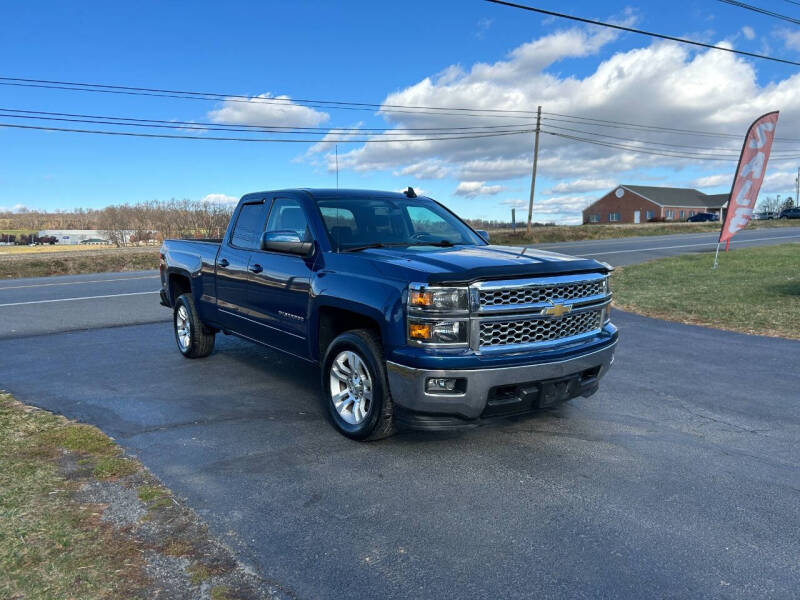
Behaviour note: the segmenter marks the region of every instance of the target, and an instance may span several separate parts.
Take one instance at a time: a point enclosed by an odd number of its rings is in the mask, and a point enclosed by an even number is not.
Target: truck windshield
[[[343,251],[367,247],[429,245],[449,246],[454,245],[485,245],[484,241],[460,220],[435,202],[425,199],[396,200],[392,198],[326,198],[316,200],[334,248]]]

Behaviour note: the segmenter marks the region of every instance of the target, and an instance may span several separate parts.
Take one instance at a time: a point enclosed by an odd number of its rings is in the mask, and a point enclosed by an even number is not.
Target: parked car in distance
[[[374,191],[289,189],[248,194],[241,198],[222,241],[166,240],[160,250],[161,303],[173,310],[173,330],[179,351],[188,359],[209,356],[218,332],[234,335],[287,353],[320,366],[323,403],[331,422],[342,434],[358,440],[386,438],[398,426],[439,430],[474,426],[487,419],[526,413],[594,392],[612,364],[618,333],[610,318],[609,264],[527,248],[489,245],[487,232],[475,231],[444,206],[409,189],[404,193]],[[225,381],[208,379],[204,386],[225,385]]]
[[[800,207],[793,208],[785,209],[780,212],[779,219],[800,219]]]
[[[770,211],[765,211],[753,214],[753,220],[770,220],[778,218],[778,213]]]
[[[705,222],[718,221],[720,216],[714,213],[702,212],[694,215],[688,218],[686,222]]]

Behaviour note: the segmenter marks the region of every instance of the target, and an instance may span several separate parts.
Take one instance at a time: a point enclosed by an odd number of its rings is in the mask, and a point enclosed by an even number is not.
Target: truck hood
[[[486,246],[452,247],[418,246],[399,248],[368,249],[361,252],[362,256],[374,262],[376,267],[389,276],[396,275],[398,268],[418,272],[422,280],[431,283],[467,283],[478,280],[512,278],[530,276],[565,274],[598,271],[608,272],[609,266],[594,260],[574,257],[530,248],[490,245]]]

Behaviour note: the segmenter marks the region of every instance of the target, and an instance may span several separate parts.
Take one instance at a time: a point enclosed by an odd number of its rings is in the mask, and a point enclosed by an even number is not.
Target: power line
[[[600,119],[588,117],[543,112],[543,114],[556,115],[564,118],[547,117],[543,117],[544,120],[593,126],[618,129],[626,129],[670,133],[706,137],[715,137],[741,140],[742,136],[738,134],[692,130],[667,127],[652,125],[638,124],[619,121]],[[800,142],[799,138],[788,138],[776,136],[773,140],[783,142]]]
[[[695,46],[723,51],[730,53],[777,62],[796,66],[800,66],[800,62],[754,53],[708,44],[701,42],[634,28],[601,21],[575,16],[503,0],[484,0],[488,2],[529,11],[550,16],[562,18],[588,24],[605,27],[627,32],[634,33]]]
[[[741,135],[692,130],[652,125],[648,125],[585,117],[568,115],[556,113],[545,113],[563,118],[543,117],[543,118],[551,121],[572,122],[590,122],[585,124],[590,124],[597,127],[609,127],[614,128],[644,130],[658,132],[673,133],[707,137],[715,137],[737,139],[741,139]]]
[[[112,86],[108,85],[70,82],[52,82],[45,80],[34,80],[18,78],[0,77],[0,85],[9,86],[100,93],[172,98],[205,101],[219,101],[249,104],[268,104],[286,106],[301,106],[331,110],[345,110],[426,115],[501,118],[518,118],[522,115],[532,115],[531,111],[511,109],[479,109],[456,107],[403,107],[399,105],[386,105],[367,103],[355,103],[340,101],[316,100],[251,96],[153,89],[128,86]]]
[[[376,139],[372,138],[360,139],[353,138],[349,139],[296,139],[274,138],[245,138],[190,135],[178,135],[147,133],[123,131],[94,130],[71,128],[61,128],[5,123],[0,123],[0,127],[33,130],[109,135],[152,138],[201,140],[273,143],[385,143],[435,141],[473,139],[532,133],[533,130],[522,130],[506,132],[475,134],[454,137],[450,136],[427,138],[411,138],[399,140],[395,139]]]
[[[755,12],[789,22],[800,26],[800,20],[788,16],[769,10],[765,9],[736,0],[717,0],[720,2],[751,11]]]
[[[652,150],[648,150],[638,146],[630,146],[618,143],[601,141],[596,139],[587,138],[549,131],[542,128],[542,133],[571,140],[637,153],[646,154],[690,160],[734,161],[738,161],[738,155],[734,156],[711,156],[707,154],[683,153],[671,153],[667,151]],[[800,155],[772,156],[771,160],[795,160],[800,159]]]
[[[613,142],[607,142],[595,139],[587,138],[560,133],[542,129],[542,133],[562,138],[616,149],[645,154],[676,158],[698,160],[729,161],[737,160],[735,156],[712,156],[701,154],[682,153],[654,150],[648,150],[638,146],[630,146]]]
[[[392,108],[434,110],[500,113],[536,114],[536,111],[530,111],[505,109],[451,107],[443,107],[385,104],[346,101],[291,98],[269,98],[272,100],[285,103],[309,103],[335,105],[344,105],[368,107],[372,109]],[[211,92],[202,92],[139,87],[89,83],[4,77],[0,77],[0,80],[8,81],[76,86],[96,88],[105,88],[122,90],[195,95],[200,96],[210,96],[250,100],[252,97],[246,95]]]
[[[236,131],[271,132],[280,133],[301,133],[305,134],[319,132],[332,133],[365,132],[387,132],[392,135],[396,132],[443,132],[447,133],[457,131],[474,132],[478,130],[485,132],[533,127],[534,123],[523,123],[504,125],[469,126],[453,127],[406,128],[328,127],[283,126],[267,125],[258,125],[227,123],[214,123],[189,121],[166,120],[111,116],[27,110],[11,108],[0,108],[0,113],[20,113],[18,114],[0,114],[0,116],[10,116],[21,118],[67,117],[83,119],[103,119],[102,123],[125,125],[142,124],[155,127],[164,124],[179,128],[214,129]],[[54,120],[71,120],[69,119],[50,119]]]
[[[692,145],[678,144],[674,144],[649,140],[636,139],[628,137],[616,136],[609,134],[600,134],[600,133],[565,127],[553,125],[552,124],[547,127],[554,129],[587,135],[600,136],[607,138],[638,143],[660,146],[666,146],[680,148],[686,148],[696,150],[718,150],[715,148],[698,148]],[[725,151],[731,151],[734,149],[719,149]],[[737,150],[734,155],[738,156],[739,152]]]

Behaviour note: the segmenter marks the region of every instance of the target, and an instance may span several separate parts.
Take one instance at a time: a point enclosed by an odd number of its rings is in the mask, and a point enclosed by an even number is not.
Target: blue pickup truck
[[[489,245],[487,232],[475,231],[444,206],[409,189],[404,193],[359,190],[293,189],[247,194],[238,202],[223,240],[166,240],[161,249],[161,303],[171,308],[177,349],[189,359],[211,354],[217,332],[235,335],[320,365],[323,400],[332,423],[343,435],[360,440],[388,437],[399,426],[427,429],[467,428],[495,417],[523,414],[597,391],[598,382],[612,364],[618,333],[610,318],[609,264],[526,248]]]

